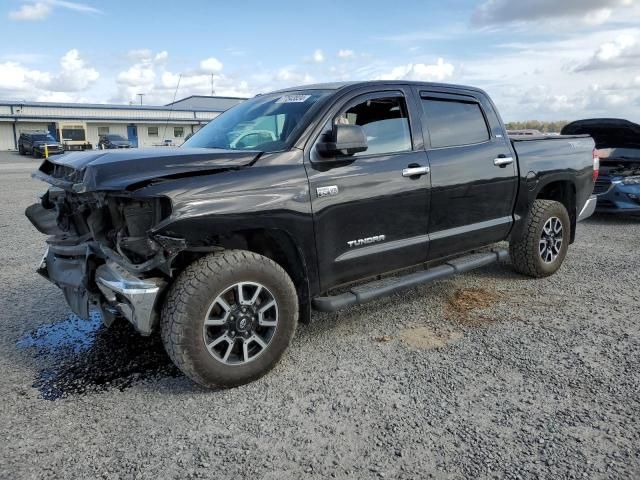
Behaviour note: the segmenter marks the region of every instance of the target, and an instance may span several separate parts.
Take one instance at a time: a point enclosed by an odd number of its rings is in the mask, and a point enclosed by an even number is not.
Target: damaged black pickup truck
[[[309,321],[311,309],[330,311],[366,302],[404,289],[493,263],[510,255],[515,269],[534,278],[550,275],[559,268],[576,234],[576,222],[592,214],[596,199],[591,196],[598,167],[592,138],[584,135],[549,137],[509,137],[493,103],[483,91],[469,87],[413,82],[362,82],[310,86],[260,95],[225,112],[195,134],[181,148],[73,153],[44,161],[34,176],[51,185],[38,203],[28,208],[26,214],[38,230],[50,236],[39,272],[60,288],[73,312],[86,318],[90,308],[100,309],[106,325],[125,317],[145,336],[159,330],[170,358],[193,380],[205,386],[236,386],[256,379],[273,367],[289,345],[299,321]],[[494,246],[508,240],[509,251]]]

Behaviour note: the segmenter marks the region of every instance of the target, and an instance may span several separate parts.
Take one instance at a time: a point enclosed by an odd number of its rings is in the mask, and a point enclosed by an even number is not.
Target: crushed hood
[[[566,125],[561,131],[561,135],[567,135],[588,134],[594,139],[597,149],[612,148],[640,148],[640,125],[623,119],[603,118],[595,118],[575,121]]]
[[[129,149],[90,151],[65,154],[61,156],[45,160],[33,176],[63,188],[70,188],[78,192],[102,190],[122,190],[137,184],[160,179],[192,174],[205,174],[248,166],[259,157],[261,152],[197,148],[164,148],[150,149]]]

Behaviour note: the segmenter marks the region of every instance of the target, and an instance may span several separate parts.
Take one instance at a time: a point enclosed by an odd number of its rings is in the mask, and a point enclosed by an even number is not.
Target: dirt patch
[[[476,310],[484,310],[494,306],[501,296],[497,293],[483,288],[467,288],[456,290],[449,298],[445,310],[445,314],[448,320],[456,323],[473,326],[479,326],[494,323],[496,320],[490,316],[483,313],[475,313]]]
[[[437,331],[428,327],[419,327],[402,330],[399,334],[399,339],[410,347],[423,350],[438,349],[443,347],[462,338],[463,334],[458,331]]]
[[[378,342],[379,343],[386,343],[394,339],[393,338],[393,337],[389,335],[382,335],[384,336],[380,336],[374,337],[374,341]]]

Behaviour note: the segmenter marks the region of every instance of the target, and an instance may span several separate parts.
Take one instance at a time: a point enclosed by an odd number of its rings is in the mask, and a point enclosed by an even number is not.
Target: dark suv
[[[114,134],[108,134],[104,135],[101,135],[99,139],[98,146],[99,149],[112,149],[127,148],[131,148],[131,143],[126,139],[120,135]]]
[[[63,147],[48,131],[37,131],[33,132],[26,132],[21,134],[18,141],[18,150],[21,155],[25,155],[29,154],[37,157],[41,157],[45,156],[45,146],[49,155],[56,154],[60,154],[64,153]]]

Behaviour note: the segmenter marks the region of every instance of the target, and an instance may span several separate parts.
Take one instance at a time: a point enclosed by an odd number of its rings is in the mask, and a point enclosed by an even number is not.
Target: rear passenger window
[[[435,148],[470,144],[484,142],[490,138],[486,123],[480,107],[477,103],[427,98],[423,98],[422,103],[431,142],[431,146]]]
[[[381,97],[367,100],[350,108],[339,115],[335,119],[335,124],[349,124],[362,126],[367,138],[368,147],[366,151],[354,154],[355,156],[364,155],[386,154],[399,152],[410,151],[412,147],[407,110],[404,98],[400,97]]]

